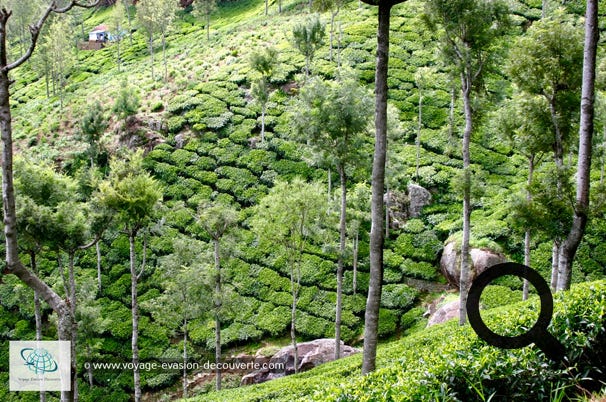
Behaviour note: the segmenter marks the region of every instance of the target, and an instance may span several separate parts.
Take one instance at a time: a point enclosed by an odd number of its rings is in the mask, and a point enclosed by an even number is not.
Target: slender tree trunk
[[[559,258],[560,254],[560,239],[556,238],[553,242],[552,251],[552,267],[550,283],[550,287],[553,293],[557,290],[558,277]]]
[[[167,63],[166,54],[166,35],[164,31],[162,34],[162,44],[163,56],[164,76],[164,80],[167,81],[168,79]]]
[[[579,152],[577,166],[577,183],[575,204],[572,227],[560,250],[559,269],[557,291],[566,290],[570,288],[572,265],[577,249],[584,235],[589,212],[590,178],[592,147],[592,141],[594,125],[595,77],[597,44],[599,36],[598,25],[598,0],[587,0],[585,24],[585,32],[583,74],[583,80],[581,94],[581,108],[579,146]]]
[[[151,76],[153,82],[155,80],[154,69],[154,59],[153,40],[153,33],[150,33],[149,36],[148,44],[151,60]]]
[[[417,183],[419,180],[419,176],[420,154],[420,141],[421,137],[422,119],[422,115],[423,95],[421,86],[419,86],[419,93],[418,112],[418,116],[417,133],[415,142],[416,150],[416,161],[415,176]]]
[[[123,0],[125,9],[126,11],[127,18],[129,31],[129,43],[132,48],[133,43],[132,34],[132,18],[130,8],[130,4],[129,6],[128,2]]]
[[[339,253],[337,265],[337,294],[336,307],[335,330],[335,359],[340,359],[341,327],[342,304],[344,259],[345,252],[346,232],[346,187],[347,179],[344,166],[338,166],[340,180],[341,190],[340,226],[340,234]]]
[[[605,123],[603,130],[602,147],[600,157],[600,185],[604,184],[605,171],[606,155],[606,125]]]
[[[378,339],[379,312],[382,289],[383,273],[383,246],[384,242],[383,217],[385,181],[385,173],[387,142],[387,80],[388,68],[390,11],[393,4],[389,2],[379,1],[378,10],[377,53],[375,85],[375,141],[372,174],[371,224],[370,247],[370,276],[365,315],[364,345],[362,373],[367,374],[375,370],[376,364],[376,354]]]
[[[88,380],[89,384],[89,387],[92,388],[94,384],[93,379],[93,373],[92,364],[88,364],[87,371]],[[87,352],[88,362],[92,361],[92,352],[90,347],[91,346],[87,344]]]
[[[130,229],[129,233],[130,272],[131,274],[131,302],[132,324],[132,339],[131,344],[133,369],[134,391],[134,396],[135,402],[141,402],[141,392],[139,362],[138,335],[138,327],[139,319],[137,293],[137,288],[138,276],[136,268],[136,254],[135,249],[136,229]]]
[[[206,15],[206,27],[207,41],[211,40],[210,39],[210,11],[208,11]]]
[[[386,181],[385,186],[385,198],[384,202],[385,216],[385,231],[384,238],[387,239],[389,238],[390,218],[389,220],[390,204],[390,192],[389,185]]]
[[[2,141],[2,156],[1,160],[2,172],[2,200],[5,246],[5,256],[6,270],[15,275],[30,288],[37,291],[40,297],[57,313],[58,321],[58,330],[59,340],[70,340],[73,317],[68,305],[56,292],[24,266],[19,258],[17,235],[17,224],[14,187],[13,164],[12,118],[10,108],[10,93],[9,89],[10,83],[7,66],[6,31],[6,24],[10,14],[0,9],[0,129]],[[62,391],[61,396],[62,402],[72,400],[72,391]]]
[[[290,329],[291,343],[293,347],[294,357],[294,368],[296,374],[298,371],[298,348],[296,338],[296,313],[297,309],[298,295],[300,280],[300,274],[295,276],[296,264],[293,258],[291,258],[291,267],[290,271],[291,287],[292,300],[291,311],[291,327]]]
[[[353,281],[352,285],[353,289],[353,293],[355,296],[357,289],[357,277],[358,257],[358,253],[359,233],[359,229],[357,229],[355,235],[353,250]]]
[[[268,0],[265,0],[265,16],[269,15],[268,14]]]
[[[262,111],[261,122],[262,126],[261,127],[261,142],[264,143],[265,141],[265,123],[266,107],[266,103],[264,102],[262,106]]]
[[[450,156],[450,147],[453,143],[454,129],[454,115],[455,109],[456,93],[454,84],[451,89],[451,96],[449,108],[448,125],[448,138],[446,154]]]
[[[548,11],[548,0],[542,0],[541,15],[541,17],[542,19],[546,18]]]
[[[102,289],[102,279],[101,275],[102,265],[102,258],[101,254],[100,241],[97,241],[95,245],[96,252],[97,266],[97,272],[98,292],[100,293]]]
[[[183,398],[188,398],[188,392],[187,369],[188,360],[187,345],[187,318],[185,318],[183,325],[183,361],[182,386]]]
[[[121,61],[120,44],[120,40],[119,38],[116,42],[117,52],[117,62],[118,72],[121,72]]]
[[[278,0],[278,10],[280,14],[282,11],[282,0]]]
[[[469,245],[470,237],[471,193],[470,189],[471,183],[470,160],[470,142],[472,130],[472,116],[471,101],[470,97],[471,93],[471,80],[469,76],[462,74],[461,79],[466,124],[463,136],[462,150],[463,162],[464,185],[463,194],[463,237],[461,247],[460,291],[459,324],[464,325],[466,321],[467,315],[466,305],[468,292],[470,284],[470,264]]]
[[[534,170],[535,159],[535,155],[533,154],[529,156],[528,164],[529,162],[528,169],[527,187],[526,196],[526,200],[529,204],[532,200],[532,196],[530,190],[530,186],[532,182]],[[530,267],[531,262],[530,259],[531,233],[530,229],[525,230],[524,249],[524,265]],[[527,300],[529,292],[529,281],[525,279],[523,283],[523,291],[522,300]]]
[[[40,297],[37,290],[34,288],[34,309],[36,329],[36,340],[38,341],[42,340],[42,311]],[[30,250],[30,261],[32,272],[37,275],[38,274],[36,258],[36,253],[34,250]],[[40,393],[40,402],[46,402],[46,394],[43,390]]]
[[[215,362],[219,365],[221,358],[221,325],[220,320],[221,298],[221,285],[222,285],[219,249],[219,243],[218,239],[213,239],[214,247],[215,277],[215,299],[214,303],[215,311]],[[218,366],[216,369],[216,390],[221,390],[221,371]]]
[[[330,37],[329,56],[329,60],[333,62],[333,58],[334,38],[334,26],[335,18],[339,12],[339,8],[338,7],[335,11],[331,12],[331,18]]]
[[[327,174],[327,178],[328,192],[327,197],[328,195],[328,201],[329,207],[330,207],[332,199],[332,172],[330,167],[328,167]]]
[[[77,350],[76,346],[77,342],[77,323],[75,318],[72,323],[71,336],[71,351],[72,379],[71,377],[72,385],[73,400],[77,402],[79,398],[79,395],[77,381]],[[77,300],[76,295],[75,268],[74,260],[75,260],[75,251],[69,251],[68,256],[69,291],[69,296],[71,313],[73,317],[76,317]]]

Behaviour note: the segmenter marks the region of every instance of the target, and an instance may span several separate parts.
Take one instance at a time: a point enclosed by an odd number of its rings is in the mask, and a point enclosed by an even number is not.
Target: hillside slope
[[[110,108],[125,83],[137,89],[143,101],[133,129],[124,134],[116,117],[107,114],[111,124],[102,141],[110,154],[125,143],[147,149],[146,167],[164,186],[163,233],[150,237],[149,267],[139,285],[142,304],[141,341],[143,359],[178,354],[181,347],[173,332],[156,322],[145,303],[163,292],[162,275],[156,268],[160,258],[173,252],[172,239],[181,235],[192,236],[192,225],[199,204],[210,199],[230,201],[239,207],[243,230],[228,266],[238,306],[224,321],[221,341],[225,347],[259,346],[259,342],[273,342],[285,335],[290,321],[289,269],[284,261],[271,255],[271,250],[259,248],[247,226],[255,205],[277,179],[303,178],[325,182],[328,172],[309,163],[309,151],[289,139],[289,103],[301,85],[304,60],[289,44],[292,26],[307,18],[305,3],[285,2],[283,15],[263,16],[264,2],[255,0],[222,3],[213,17],[210,42],[206,41],[202,25],[188,17],[178,20],[167,39],[168,81],[151,80],[150,61],[143,33],[136,32],[132,47],[124,40],[121,71],[116,66],[114,45],[97,52],[81,52],[68,80],[66,106],[61,108],[58,97],[45,98],[44,80],[28,67],[18,72],[13,90],[15,131],[21,153],[50,159],[71,175],[88,163],[83,155],[86,145],[77,136],[79,118],[95,99]],[[403,193],[412,181],[432,191],[433,201],[419,217],[392,231],[386,242],[384,292],[380,331],[383,338],[399,335],[421,320],[421,291],[405,284],[408,278],[441,281],[436,262],[445,240],[461,230],[460,201],[452,181],[459,175],[462,164],[458,150],[461,115],[456,111],[454,137],[447,136],[450,85],[446,74],[440,70],[435,38],[420,21],[424,2],[413,0],[393,9],[389,96],[403,127],[390,146],[390,189]],[[510,195],[524,187],[524,161],[501,139],[485,127],[475,135],[472,151],[473,170],[483,179],[483,191],[476,201],[471,223],[476,244],[498,247],[515,260],[520,260],[523,236],[513,231],[508,221]],[[95,345],[102,358],[128,361],[131,353],[122,346],[130,340],[128,240],[117,232],[103,240],[103,288],[96,298],[108,326],[86,342]],[[298,332],[302,340],[333,336],[336,257],[331,244],[317,244],[304,250],[301,298],[299,302]],[[343,32],[339,55],[343,63],[372,91],[376,42],[376,9],[350,2],[336,18]],[[343,335],[345,342],[357,342],[361,334],[368,278],[368,222],[362,222],[358,286],[354,293],[351,262],[346,266]],[[250,87],[254,76],[248,61],[251,52],[272,45],[279,51],[279,67],[270,81],[273,89],[268,110],[266,143],[251,148],[250,141],[260,134],[260,107],[251,100]],[[575,282],[603,276],[606,259],[602,243],[606,229],[602,220],[592,222],[575,266]],[[424,102],[419,175],[414,177],[416,161],[415,134],[418,97],[415,81],[416,70],[433,65],[435,78],[428,87]],[[3,297],[0,321],[8,328],[21,328],[11,336],[28,337],[34,333],[29,311],[17,311],[18,301]],[[112,388],[114,400],[126,400],[132,381],[128,375],[112,372],[95,372],[95,382],[105,386],[83,391],[94,395]],[[213,330],[211,321],[200,319],[192,321],[190,337],[200,358],[212,350]],[[337,67],[326,46],[317,55],[311,71],[327,79],[335,78]],[[532,266],[547,274],[551,249],[548,239],[539,239],[533,252]],[[143,373],[146,391],[156,391],[173,384],[179,374]],[[79,260],[78,282],[93,281],[97,269],[92,252]],[[541,2],[516,3],[520,25],[526,17],[536,20]],[[86,23],[92,27],[109,19],[109,9],[93,14]],[[50,256],[41,262],[43,273],[52,275],[55,260]],[[369,171],[362,169],[353,176],[356,182],[369,183]],[[508,87],[500,74],[490,78],[491,88]],[[161,56],[156,57],[155,75],[162,76]],[[18,285],[10,279],[4,289]],[[338,238],[335,226],[334,244]]]

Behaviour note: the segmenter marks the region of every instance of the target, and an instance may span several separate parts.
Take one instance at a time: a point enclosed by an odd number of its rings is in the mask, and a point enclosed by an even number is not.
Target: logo
[[[29,370],[37,374],[57,371],[58,367],[57,363],[53,357],[46,349],[42,348],[38,349],[30,348],[22,348],[20,354]]]
[[[9,341],[9,391],[71,391],[71,342],[67,341]]]

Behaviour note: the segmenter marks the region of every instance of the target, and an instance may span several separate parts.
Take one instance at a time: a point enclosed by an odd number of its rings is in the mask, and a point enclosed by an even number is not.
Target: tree
[[[534,174],[535,169],[542,157],[550,148],[550,136],[551,118],[543,106],[544,98],[537,96],[529,96],[525,94],[518,94],[503,105],[497,118],[497,124],[499,131],[503,133],[514,149],[528,160],[528,168],[525,199],[522,203],[513,203],[511,210],[514,223],[521,226],[524,231],[524,264],[530,267],[530,251],[532,230],[543,229],[548,226],[547,222],[537,220],[537,218],[546,216],[546,214],[537,214],[533,201],[532,193]],[[523,300],[527,300],[529,288],[529,282],[524,279],[523,292]]]
[[[50,25],[47,38],[47,42],[51,63],[51,73],[53,85],[53,94],[56,87],[58,90],[61,108],[64,104],[64,100],[66,81],[66,77],[74,62],[74,56],[69,38],[70,24],[64,19],[54,19]]]
[[[211,291],[207,285],[208,281],[207,274],[208,270],[205,263],[201,262],[200,251],[204,249],[206,244],[198,240],[184,237],[178,237],[173,240],[173,253],[162,258],[160,264],[165,290],[159,297],[149,302],[155,320],[173,331],[177,330],[182,335],[183,349],[183,365],[182,382],[183,398],[187,397],[187,368],[189,356],[188,351],[188,337],[191,321],[204,315],[207,310],[206,307],[212,302]]]
[[[324,82],[315,78],[303,88],[298,101],[293,105],[293,127],[297,138],[308,141],[315,153],[319,155],[324,164],[334,167],[339,174],[341,194],[339,231],[340,235],[337,268],[337,291],[335,329],[335,358],[340,358],[340,344],[343,278],[346,238],[346,217],[347,203],[346,199],[348,176],[347,170],[361,164],[367,154],[365,136],[370,121],[372,100],[365,90],[352,79],[336,82]]]
[[[552,16],[535,23],[528,30],[525,36],[519,37],[511,52],[508,70],[514,82],[520,90],[529,95],[537,95],[545,98],[545,106],[551,116],[550,140],[556,171],[556,197],[560,203],[566,198],[564,189],[567,174],[564,162],[564,156],[572,139],[575,116],[578,111],[578,91],[581,84],[582,72],[578,67],[582,62],[583,53],[580,29],[576,27],[560,13],[556,13]],[[558,219],[561,229],[554,236],[551,283],[552,290],[556,290],[558,279],[559,259],[564,231],[564,221]]]
[[[154,69],[154,47],[153,45],[155,33],[159,30],[159,11],[154,0],[140,0],[137,4],[137,18],[139,23],[147,35],[148,41],[148,45],[151,61],[150,67],[152,80],[155,80]]]
[[[60,340],[69,340],[74,318],[71,313],[68,303],[63,299],[49,286],[24,266],[19,257],[17,218],[16,214],[13,169],[12,120],[10,108],[10,85],[12,81],[8,74],[30,59],[36,46],[42,27],[52,13],[58,14],[67,12],[75,6],[91,7],[97,4],[85,3],[79,3],[75,0],[71,0],[63,7],[59,7],[54,0],[45,7],[38,20],[29,27],[31,39],[26,51],[18,58],[12,62],[8,61],[6,29],[12,12],[4,6],[0,10],[0,130],[3,144],[1,161],[2,169],[2,181],[3,213],[6,261],[6,271],[15,275],[28,286],[39,293],[40,297],[44,299],[57,314],[58,318],[58,332]],[[64,390],[61,395],[62,401],[73,400],[73,392]],[[76,379],[72,375],[72,383]]]
[[[341,8],[345,3],[345,0],[320,0],[315,2],[315,8],[320,12],[330,12],[331,19],[330,26],[330,37],[329,58],[332,62],[333,58],[333,53],[334,33],[335,29],[334,25],[335,19],[339,12]]]
[[[166,36],[169,29],[172,23],[176,16],[176,12],[178,8],[178,3],[174,0],[161,0],[156,2],[156,6],[158,10],[158,27],[161,35],[163,54],[164,76],[164,80],[167,81],[168,77],[166,53]]]
[[[321,222],[325,218],[326,202],[319,184],[304,182],[301,178],[296,178],[290,183],[277,181],[269,194],[263,197],[255,209],[255,214],[251,220],[251,228],[258,238],[261,245],[267,249],[284,256],[288,263],[290,275],[292,302],[291,309],[291,326],[290,330],[291,340],[294,350],[294,362],[295,372],[298,372],[298,353],[296,337],[296,314],[301,275],[301,260],[306,244],[319,236],[321,229]]]
[[[216,0],[195,0],[194,4],[194,8],[195,12],[205,18],[205,24],[207,37],[207,41],[211,40],[210,39],[210,16],[216,8]]]
[[[104,112],[105,111],[103,105],[97,100],[94,104],[89,107],[80,121],[80,132],[82,139],[88,143],[89,147],[87,151],[90,162],[90,167],[93,168],[101,149],[100,144],[100,140],[108,125],[107,119]]]
[[[125,80],[121,85],[121,89],[115,101],[113,106],[112,111],[118,118],[124,120],[124,125],[126,125],[127,119],[138,112],[140,105],[140,98],[135,88],[131,87]]]
[[[292,34],[292,42],[294,47],[304,56],[306,61],[305,74],[306,81],[309,77],[310,73],[310,66],[316,52],[324,43],[325,31],[325,27],[321,22],[318,16],[316,15],[313,17],[307,19],[305,23],[298,24],[293,27]]]
[[[454,76],[459,75],[464,107],[465,123],[462,145],[463,167],[463,238],[461,248],[460,298],[459,322],[462,326],[466,320],[466,303],[470,282],[469,275],[470,267],[469,244],[470,234],[471,194],[470,143],[473,126],[472,92],[481,88],[483,77],[493,62],[494,44],[507,28],[509,24],[507,5],[501,1],[479,0],[431,0],[426,3],[427,11],[425,19],[430,28],[435,31],[441,26],[441,35],[442,53]]]
[[[121,3],[122,3],[126,13],[128,23],[129,37],[130,46],[132,47],[133,43],[132,38],[132,31],[133,33],[132,24],[132,19],[131,8],[133,5],[133,0],[122,0]]]
[[[116,49],[116,60],[119,73],[120,71],[122,62],[121,61],[120,45],[123,38],[123,29],[122,22],[124,18],[126,12],[124,2],[117,2],[114,6],[111,16],[110,20],[111,24],[110,29],[116,34],[114,34]]]
[[[99,197],[102,205],[115,213],[117,222],[123,226],[123,231],[129,238],[129,263],[131,279],[132,342],[132,355],[135,401],[139,402],[141,398],[141,391],[139,365],[138,332],[139,314],[138,310],[137,283],[144,271],[146,263],[146,242],[144,242],[143,255],[141,265],[137,267],[136,246],[136,241],[139,234],[149,223],[156,207],[162,197],[162,186],[143,169],[143,153],[140,151],[127,154],[123,160],[115,158],[110,162],[110,173],[108,179],[100,184]]]
[[[418,182],[419,176],[420,155],[421,141],[421,132],[423,125],[423,106],[424,88],[436,77],[433,77],[433,70],[429,67],[420,67],[415,74],[415,83],[417,87],[419,100],[418,101],[418,108],[417,129],[415,142],[416,150],[416,155],[415,178]]]
[[[252,68],[262,76],[254,82],[251,88],[251,93],[253,96],[261,106],[262,111],[261,122],[261,141],[264,142],[265,136],[265,117],[267,105],[269,98],[269,81],[273,74],[277,61],[277,52],[273,47],[268,47],[262,52],[255,52],[251,55],[250,62]]]
[[[598,16],[598,0],[588,0],[586,5],[584,51],[582,81],[579,144],[579,149],[576,178],[577,182],[575,202],[572,226],[562,246],[559,261],[557,290],[566,290],[570,288],[572,265],[577,249],[583,237],[588,217],[590,189],[590,177],[592,150],[592,138],[594,129],[596,61],[597,44],[599,39]]]
[[[232,206],[216,203],[214,204],[205,204],[200,207],[197,221],[205,233],[210,237],[213,244],[214,270],[214,279],[215,285],[213,299],[215,326],[215,362],[219,365],[221,357],[221,310],[224,296],[222,290],[223,281],[221,267],[221,240],[238,222],[238,217],[237,212]],[[216,373],[216,390],[221,390],[221,370],[217,366]]]
[[[385,181],[385,169],[387,146],[387,95],[388,89],[387,78],[388,74],[390,14],[392,7],[404,0],[365,0],[365,3],[378,7],[377,50],[377,58],[375,72],[375,145],[373,157],[372,176],[370,255],[370,276],[365,315],[364,346],[362,373],[367,374],[375,370],[379,315],[383,276],[383,250],[384,238],[383,217]]]

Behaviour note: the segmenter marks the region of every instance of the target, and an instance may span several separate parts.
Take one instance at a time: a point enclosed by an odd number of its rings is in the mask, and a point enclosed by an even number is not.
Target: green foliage
[[[140,105],[140,98],[136,90],[125,82],[124,82],[120,91],[116,99],[112,108],[112,112],[120,119],[125,119],[135,114],[139,111]]]
[[[310,64],[319,48],[323,45],[325,34],[325,27],[321,22],[317,15],[307,20],[305,23],[294,26],[292,32],[292,40],[293,46],[306,58],[306,76],[309,76],[310,72]]]

